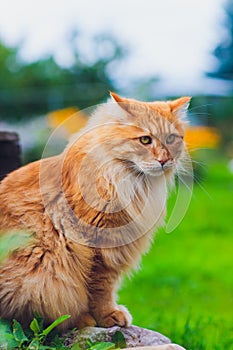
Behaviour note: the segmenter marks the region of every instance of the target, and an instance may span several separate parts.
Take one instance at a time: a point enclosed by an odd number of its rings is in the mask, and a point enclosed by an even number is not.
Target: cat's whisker
[[[191,113],[193,112],[189,113],[190,118],[191,117],[193,116],[197,116],[201,115],[202,117],[202,115],[210,117],[208,116],[211,116],[211,113],[205,112],[197,112]]]
[[[193,107],[189,109],[189,113],[193,111],[193,110],[200,109],[206,107],[210,107],[213,105],[211,104],[207,103],[209,104],[205,104]]]
[[[179,181],[181,182],[190,193],[192,196],[193,191],[192,186],[190,187],[188,183],[180,176],[178,176]]]
[[[176,168],[176,173],[179,178],[179,175],[183,175],[188,177],[194,179],[194,175],[195,176],[193,172],[191,172],[187,169],[179,165],[177,165]]]
[[[208,197],[209,199],[213,200],[213,198],[210,194],[204,187],[205,186],[202,186],[201,182],[198,178],[197,176],[195,179],[197,184],[201,189]]]

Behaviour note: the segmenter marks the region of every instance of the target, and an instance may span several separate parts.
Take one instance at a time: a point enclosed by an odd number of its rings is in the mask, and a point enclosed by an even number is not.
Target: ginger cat
[[[139,263],[141,255],[148,250],[155,229],[163,224],[166,213],[166,202],[169,184],[172,184],[177,165],[184,151],[184,124],[183,120],[190,101],[190,97],[183,97],[172,101],[147,103],[121,97],[111,92],[112,100],[98,107],[87,125],[66,148],[62,154],[29,164],[9,174],[0,184],[0,231],[25,230],[31,233],[31,239],[27,246],[18,249],[9,255],[0,268],[0,317],[10,319],[15,318],[26,327],[36,311],[49,323],[63,314],[70,314],[71,318],[59,327],[63,330],[72,327],[81,327],[89,325],[108,327],[115,325],[130,326],[132,319],[126,307],[116,304],[116,292],[122,273],[128,272]]]

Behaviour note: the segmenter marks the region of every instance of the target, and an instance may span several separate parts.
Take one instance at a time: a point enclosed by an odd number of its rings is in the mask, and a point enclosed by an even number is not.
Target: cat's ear
[[[114,102],[117,102],[120,107],[125,111],[130,114],[133,114],[135,107],[133,102],[127,99],[120,96],[114,92],[111,92],[110,90],[110,94]]]
[[[168,102],[170,107],[171,112],[177,117],[179,118],[183,118],[185,117],[190,103],[191,97],[185,96],[186,97],[182,97],[175,100],[171,101]]]
[[[124,102],[124,99],[114,92],[110,91],[110,95],[115,102],[120,103]]]

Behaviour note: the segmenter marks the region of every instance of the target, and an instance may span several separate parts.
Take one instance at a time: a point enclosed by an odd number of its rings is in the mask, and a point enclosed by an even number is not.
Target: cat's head
[[[97,107],[85,128],[76,135],[74,140],[66,149],[64,153],[62,173],[64,187],[68,199],[73,198],[74,207],[78,202],[75,213],[84,232],[88,232],[88,243],[104,247],[120,246],[138,239],[147,232],[154,230],[155,225],[162,224],[165,213],[167,190],[167,184],[172,185],[175,171],[184,151],[184,119],[190,101],[190,97],[183,97],[172,101],[162,102],[144,102],[123,98],[111,92],[112,100]],[[102,221],[103,216],[99,213],[106,213],[106,221]]]
[[[136,173],[155,176],[171,173],[176,167],[177,163],[182,156],[184,148],[184,133],[185,117],[190,101],[190,97],[182,97],[173,101],[161,102],[143,102],[131,99],[122,98],[115,93],[111,93],[112,100],[98,110],[92,126],[96,123],[103,126],[98,133],[99,134],[98,141],[102,143],[102,148],[105,154],[120,162]]]

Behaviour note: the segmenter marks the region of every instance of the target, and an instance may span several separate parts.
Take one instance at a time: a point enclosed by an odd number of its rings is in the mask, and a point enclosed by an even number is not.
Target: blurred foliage
[[[225,14],[226,18],[225,20],[226,34],[225,38],[215,49],[213,53],[216,58],[218,62],[218,67],[216,71],[211,73],[208,73],[210,76],[233,81],[233,4],[232,0],[227,0],[225,6]]]
[[[199,100],[204,101],[207,110],[210,117],[207,121],[209,125],[211,119],[211,124],[219,128],[222,135],[222,145],[227,152],[228,155],[231,159],[233,156],[233,4],[232,0],[226,0],[224,8],[225,12],[225,36],[222,40],[222,42],[218,44],[213,53],[217,61],[217,66],[215,71],[209,72],[207,74],[208,76],[224,80],[227,80],[232,83],[232,93],[228,96],[222,97],[218,96],[206,97],[199,97]]]
[[[12,121],[26,119],[45,113],[52,110],[73,106],[77,106],[82,109],[82,108],[102,102],[106,97],[108,91],[116,89],[114,83],[109,74],[109,66],[113,67],[115,63],[123,59],[126,55],[126,50],[112,37],[104,35],[92,39],[93,59],[88,59],[79,51],[75,43],[77,39],[77,33],[73,33],[70,43],[70,49],[73,57],[73,61],[69,67],[63,67],[58,64],[53,56],[47,57],[35,62],[27,63],[20,58],[20,47],[9,47],[0,41],[0,118]]]
[[[22,247],[30,242],[30,235],[28,232],[24,231],[12,231],[2,232],[1,230],[0,235],[0,264],[7,257],[9,253],[20,247]]]
[[[233,142],[233,96],[209,96],[202,95],[196,96],[192,99],[192,104],[189,110],[189,115],[188,119],[195,125],[203,125],[217,128],[221,136],[220,147],[225,150],[227,146]]]

